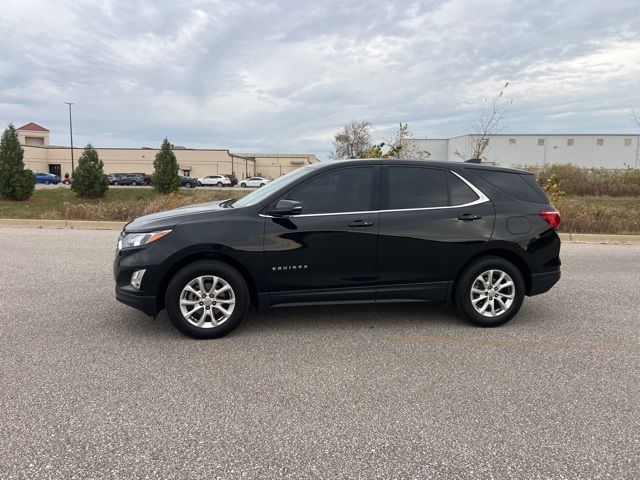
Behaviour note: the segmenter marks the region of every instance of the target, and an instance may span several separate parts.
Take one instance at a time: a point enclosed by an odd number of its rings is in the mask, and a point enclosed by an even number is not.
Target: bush
[[[167,138],[165,138],[163,142],[160,150],[156,156],[154,162],[154,172],[152,182],[155,189],[160,193],[169,193],[177,191],[180,186],[180,179],[178,173],[178,164],[175,155]]]
[[[6,197],[17,200],[26,200],[32,196],[35,186],[35,179],[30,169],[25,171],[23,158],[24,152],[19,142],[17,132],[12,124],[10,123],[3,133],[0,143],[0,197]]]
[[[13,198],[20,201],[29,199],[33,194],[35,187],[35,178],[31,170],[25,168],[14,175],[11,181],[11,186],[13,194]]]
[[[640,170],[634,169],[617,170],[595,169],[586,169],[570,165],[551,165],[538,174],[538,182],[544,188],[551,181],[555,183],[559,189],[569,195],[605,195],[618,197],[623,196],[640,196]]]
[[[92,198],[103,197],[108,189],[108,180],[107,175],[103,173],[103,163],[99,158],[97,151],[89,143],[85,148],[83,153],[79,159],[78,166],[72,174],[72,182],[71,189],[80,196]]]

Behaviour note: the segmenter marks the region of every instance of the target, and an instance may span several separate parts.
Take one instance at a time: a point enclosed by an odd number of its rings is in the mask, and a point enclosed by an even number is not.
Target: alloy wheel
[[[484,271],[476,278],[472,284],[470,294],[471,302],[475,310],[482,315],[488,317],[494,317],[502,315],[509,310],[514,301],[515,295],[515,285],[512,278],[504,271],[497,269]]]
[[[221,325],[227,321],[233,313],[236,302],[235,294],[232,287],[227,281],[220,277],[209,275],[203,275],[192,280],[181,290],[179,302],[180,310],[185,320],[198,328],[213,328]]]

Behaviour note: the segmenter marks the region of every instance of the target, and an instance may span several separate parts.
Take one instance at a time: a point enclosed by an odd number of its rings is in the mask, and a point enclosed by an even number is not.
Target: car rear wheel
[[[260,187],[263,187],[265,184],[266,183],[260,183]]]
[[[184,188],[191,188],[193,187],[192,183],[188,182],[186,182],[184,186],[186,187]]]
[[[242,188],[246,188],[246,183],[244,182],[242,182],[241,185]]]
[[[118,181],[114,181],[113,184],[114,186],[118,186],[119,184],[119,182]]]
[[[49,180],[45,180],[44,183],[45,185],[49,185],[50,183],[50,181]]]
[[[229,333],[236,328],[246,314],[249,304],[249,293],[246,283],[241,275],[234,269],[225,263],[211,260],[195,262],[184,267],[171,279],[167,288],[165,298],[165,304],[167,312],[174,326],[183,333],[194,338],[219,338]]]
[[[131,182],[132,187],[133,186],[137,186],[137,182],[135,180]]]
[[[222,182],[218,182],[217,185],[217,187],[222,187],[223,185],[223,183]]]
[[[485,327],[497,327],[507,322],[517,314],[523,302],[525,290],[524,281],[520,272],[511,262],[500,257],[485,257],[476,261],[466,268],[458,280],[454,294],[454,302],[457,309],[464,317],[476,326]]]

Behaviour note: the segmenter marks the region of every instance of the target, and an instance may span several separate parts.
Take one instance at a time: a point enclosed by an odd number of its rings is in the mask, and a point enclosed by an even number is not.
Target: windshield
[[[295,170],[284,175],[272,181],[267,183],[262,187],[255,191],[233,202],[232,206],[237,208],[255,205],[281,188],[307,174],[313,166],[309,165]]]

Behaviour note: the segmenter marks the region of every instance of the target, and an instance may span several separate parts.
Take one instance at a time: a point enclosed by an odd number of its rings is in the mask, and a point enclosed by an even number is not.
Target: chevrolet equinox
[[[154,317],[163,308],[177,329],[195,338],[213,338],[227,334],[241,322],[251,304],[259,309],[295,305],[432,301],[450,301],[461,315],[479,327],[496,327],[510,320],[519,310],[525,297],[547,292],[560,278],[560,240],[556,230],[561,218],[529,172],[464,162],[397,160],[355,160],[322,162],[298,168],[240,199],[200,204],[140,217],[126,225],[119,238],[114,266],[117,299]]]

